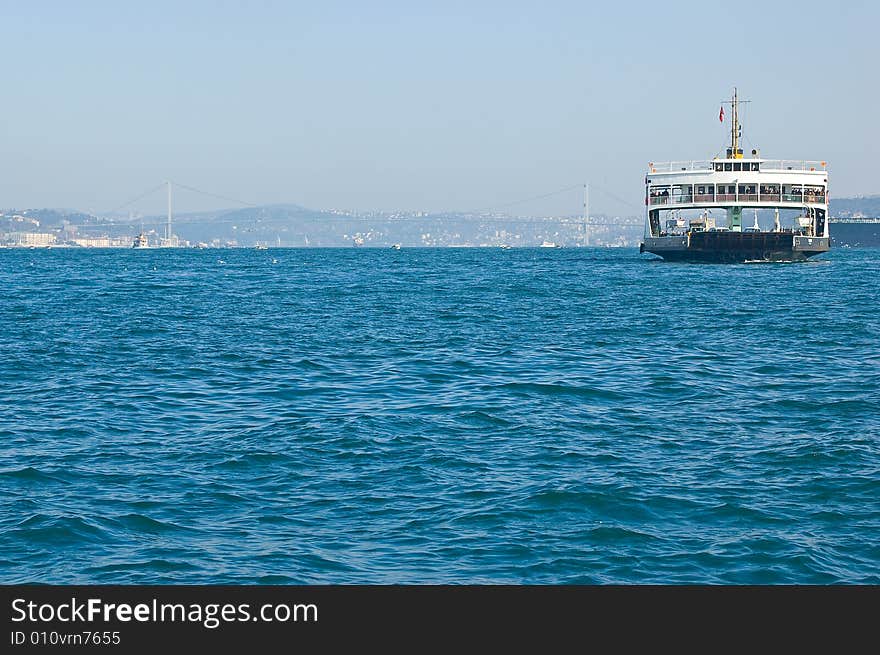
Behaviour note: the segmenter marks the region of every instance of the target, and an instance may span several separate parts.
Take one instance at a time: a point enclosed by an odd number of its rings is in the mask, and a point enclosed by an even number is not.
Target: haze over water
[[[0,490],[0,583],[406,583],[461,582],[565,583],[880,583],[880,321],[877,310],[880,251],[835,250],[815,262],[797,265],[688,266],[648,262],[629,249],[433,249],[373,250],[0,251]]]

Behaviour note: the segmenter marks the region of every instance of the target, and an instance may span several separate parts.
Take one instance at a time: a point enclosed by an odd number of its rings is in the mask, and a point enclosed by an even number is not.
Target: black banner
[[[579,644],[585,649],[611,642],[617,648],[640,645],[702,643],[700,635],[711,635],[711,644],[765,644],[772,636],[784,644],[802,641],[814,645],[824,638],[838,647],[872,633],[880,596],[879,587],[454,586],[205,586],[0,586],[6,626],[2,651],[12,653],[46,649],[82,652],[137,652],[167,650],[292,650],[308,647],[325,651],[352,645],[371,646],[395,645],[419,650],[482,644],[538,645],[544,648]]]

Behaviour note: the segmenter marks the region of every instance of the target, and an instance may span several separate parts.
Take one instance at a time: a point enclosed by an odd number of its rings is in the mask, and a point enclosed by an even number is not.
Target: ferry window
[[[724,170],[727,171],[731,171],[732,169],[732,165],[730,162],[726,162],[724,165]]]
[[[733,170],[736,171],[740,171],[741,169],[741,164],[738,162],[737,162],[733,164]]]
[[[759,162],[752,162],[751,166],[751,170],[754,171],[759,171]]]
[[[719,162],[720,163],[715,163],[714,168],[715,171],[720,172],[723,170],[723,164]]]

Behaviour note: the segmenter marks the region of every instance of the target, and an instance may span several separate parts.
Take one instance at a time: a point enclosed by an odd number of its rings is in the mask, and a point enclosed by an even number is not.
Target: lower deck
[[[717,263],[735,263],[753,261],[782,262],[787,261],[804,261],[829,250],[829,238],[806,236],[788,232],[752,231],[693,231],[683,235],[647,237],[639,251],[655,254],[668,261],[710,262]]]

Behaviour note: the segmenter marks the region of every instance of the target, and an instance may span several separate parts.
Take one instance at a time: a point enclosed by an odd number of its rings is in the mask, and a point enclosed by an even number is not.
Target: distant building
[[[21,223],[28,223],[36,227],[40,227],[40,221],[34,218],[17,214],[13,214],[10,218],[11,221]]]
[[[99,236],[95,237],[79,237],[72,239],[72,243],[82,247],[93,248],[124,247],[131,247],[133,244],[133,238],[128,236],[118,237]]]
[[[7,234],[7,241],[12,245],[26,247],[34,246],[35,247],[46,247],[52,245],[56,242],[56,236],[51,233],[27,232],[12,232]]]
[[[81,247],[104,248],[111,246],[111,241],[109,237],[80,237],[73,239],[73,243]]]

